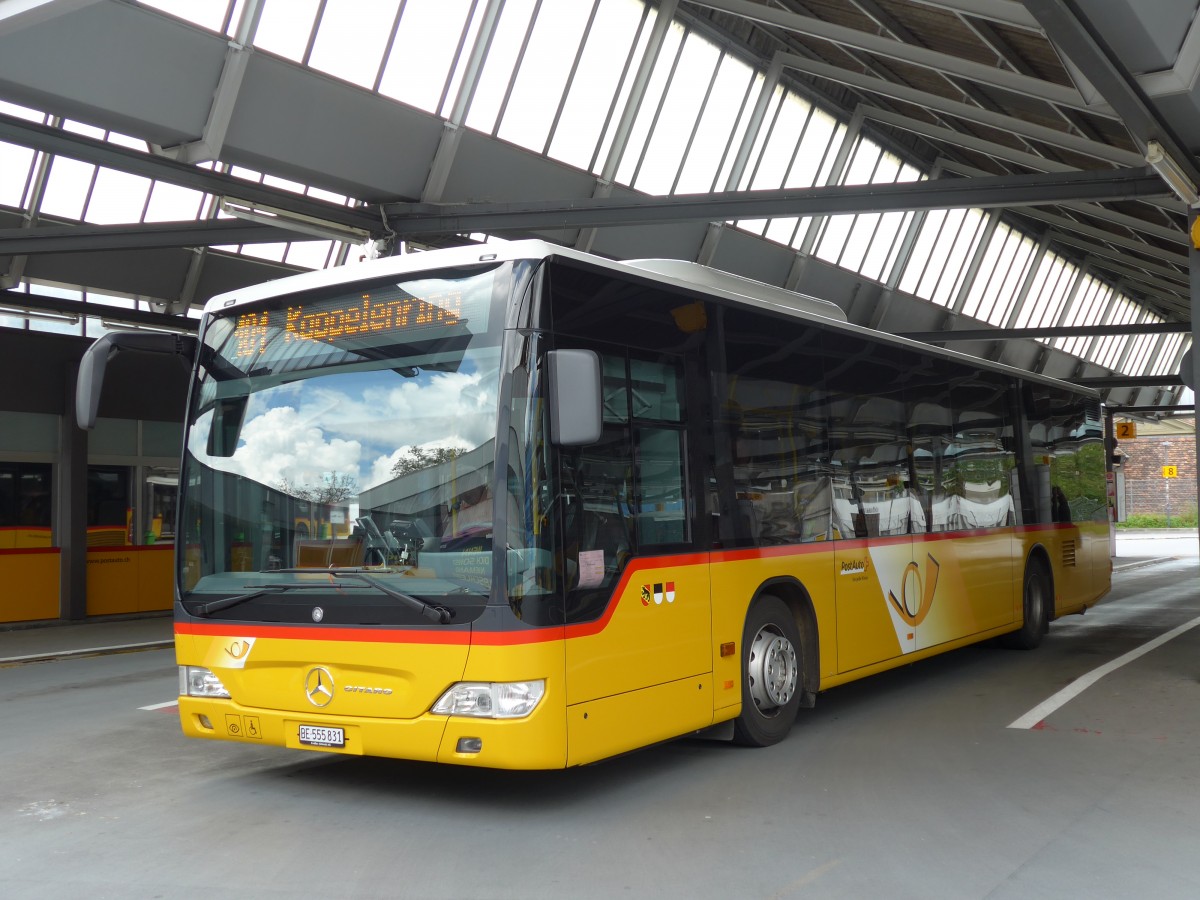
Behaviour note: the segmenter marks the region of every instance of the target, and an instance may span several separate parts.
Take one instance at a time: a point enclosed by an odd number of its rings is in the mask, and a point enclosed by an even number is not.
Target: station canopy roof
[[[534,236],[616,258],[656,256],[691,260],[835,301],[856,321],[1051,375],[1097,385],[1112,405],[1156,411],[1193,400],[1176,373],[1191,342],[1188,213],[1200,181],[1200,21],[1190,0],[428,0],[14,0],[0,5],[0,327],[95,335],[116,326],[190,328],[208,296],[289,273],[456,243]]]

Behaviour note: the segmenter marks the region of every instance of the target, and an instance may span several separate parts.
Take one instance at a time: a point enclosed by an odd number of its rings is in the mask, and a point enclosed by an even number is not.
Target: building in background
[[[1119,441],[1118,451],[1125,458],[1118,472],[1118,492],[1121,504],[1117,512],[1120,520],[1127,521],[1133,516],[1160,515],[1170,519],[1172,525],[1195,525],[1197,510],[1197,480],[1195,430],[1195,419],[1175,419],[1157,423],[1137,422],[1137,437]]]
[[[151,354],[127,354],[112,363],[114,386],[102,399],[97,427],[89,433],[75,426],[73,401],[78,363],[91,340],[84,337],[0,329],[0,382],[7,386],[0,400],[0,604],[0,624],[170,610],[173,602],[174,512],[187,373],[178,360]]]

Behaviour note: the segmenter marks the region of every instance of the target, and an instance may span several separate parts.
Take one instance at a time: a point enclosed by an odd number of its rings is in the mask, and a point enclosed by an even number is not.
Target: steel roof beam
[[[1022,3],[1011,0],[910,0],[915,3],[1014,27],[1032,30],[1040,30],[1041,26]]]
[[[143,153],[110,143],[0,113],[0,140],[94,164],[215,195],[282,210],[340,225],[366,230],[377,236],[383,229],[379,218],[364,211],[307,197],[296,193],[255,183],[148,153]]]
[[[400,235],[510,231],[647,224],[961,208],[991,208],[1062,203],[1071,200],[1106,201],[1164,195],[1168,189],[1150,169],[998,176],[927,181],[681,195],[658,197],[645,196],[510,203],[472,203],[445,205],[411,204],[384,204],[390,228]]]
[[[923,122],[897,113],[872,106],[858,106],[868,120],[900,129],[930,140],[940,141],[958,147],[975,151],[1009,163],[1044,172],[1056,172],[1078,171],[1075,167],[1054,160],[941,126]],[[1130,153],[1125,165],[1135,167],[1143,165],[1144,161],[1139,155]]]
[[[31,313],[49,313],[53,315],[82,317],[86,316],[116,323],[179,331],[196,332],[200,321],[184,316],[179,316],[91,303],[85,301],[48,297],[13,291],[0,291],[0,315],[11,315],[20,317],[23,311]]]
[[[128,225],[91,225],[49,226],[0,230],[0,255],[111,251],[116,250],[177,248],[235,244],[253,244],[289,241],[320,240],[315,237],[282,230],[274,226],[249,223],[238,220],[223,219],[208,221],[189,221]]]
[[[197,140],[169,148],[156,148],[161,154],[186,163],[213,161],[220,158],[252,50],[250,44],[262,13],[261,0],[248,0],[243,10],[235,38],[228,43],[224,61],[201,137]]]
[[[1106,411],[1113,414],[1129,414],[1159,412],[1189,413],[1195,411],[1195,404],[1183,404],[1178,405],[1116,406],[1107,406]]]
[[[1085,100],[1073,87],[1065,86],[915,45],[747,0],[686,0],[690,3],[801,34],[910,64],[1049,103],[1080,109],[1089,109]]]
[[[1189,234],[1182,230],[1161,225],[1111,210],[1090,206],[1076,205],[1069,199],[1058,205],[1072,208],[1087,215],[1128,228],[1134,233],[1149,234],[1166,241],[1186,246],[1190,244]],[[943,160],[943,169],[969,178],[984,177],[989,174],[981,170],[949,160]]]
[[[1078,14],[1075,5],[1064,0],[1023,0],[1025,6],[1057,49],[1074,64],[1100,93],[1122,121],[1143,153],[1149,140],[1157,141],[1168,155],[1182,168],[1194,184],[1200,185],[1200,169],[1185,144],[1153,107],[1148,97],[1130,73],[1091,25]]]
[[[1189,332],[1192,326],[1187,322],[1159,322],[1155,323],[1132,323],[1121,325],[1055,326],[1002,329],[998,328],[980,328],[945,331],[897,332],[897,336],[928,343],[938,343],[956,341],[1011,340],[1041,338],[1096,337]]]
[[[1063,379],[1079,385],[1099,389],[1122,388],[1168,387],[1183,385],[1179,374],[1174,375],[1148,376],[1128,376],[1118,375],[1070,378]]]
[[[1101,229],[1065,216],[1061,216],[1041,209],[1026,207],[1012,211],[1022,216],[1040,221],[1065,231],[1069,231],[1083,236],[1145,254],[1177,256],[1180,264],[1186,264],[1186,254],[1182,246],[1178,252],[1165,250],[1141,240]],[[1101,209],[1096,211],[1101,219],[1106,211]]]
[[[1175,290],[1185,290],[1189,281],[1189,274],[1166,265],[1137,257],[1113,248],[1104,247],[1097,242],[1107,239],[1099,238],[1089,240],[1056,230],[1048,231],[1049,239],[1052,243],[1063,244],[1086,251],[1092,255],[1115,261],[1131,268],[1140,269],[1147,273],[1176,282]],[[1142,243],[1140,251],[1146,253],[1157,253],[1156,249]]]
[[[782,54],[787,67],[849,87],[899,100],[929,109],[935,112],[979,123],[1032,140],[1069,150],[1119,166],[1131,165],[1135,156],[1139,163],[1144,161],[1140,155],[1046,126],[1037,125],[1015,117],[918,89],[855,72],[834,65],[793,54]]]

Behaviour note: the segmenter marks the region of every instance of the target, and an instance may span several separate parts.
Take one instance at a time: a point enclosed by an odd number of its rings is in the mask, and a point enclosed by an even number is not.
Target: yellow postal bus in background
[[[207,305],[200,339],[113,334],[96,342],[81,371],[79,421],[88,423],[112,347],[183,353],[195,361],[178,505],[189,552],[179,555],[175,611],[182,730],[189,736],[469,765],[523,769],[575,766],[724,723],[736,741],[756,746],[779,742],[822,689],[988,638],[1033,648],[1056,616],[1082,611],[1109,590],[1111,572],[1102,425],[1097,395],[1077,387],[852,326],[836,306],[682,262],[614,262],[534,241],[420,253],[291,278],[216,298]],[[297,500],[316,496],[339,511],[328,529],[307,528]]]

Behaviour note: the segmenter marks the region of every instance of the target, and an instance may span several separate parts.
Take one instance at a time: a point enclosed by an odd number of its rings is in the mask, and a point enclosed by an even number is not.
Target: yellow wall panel
[[[173,587],[172,583],[174,552],[174,547],[169,544],[141,548],[137,554],[139,570],[138,581],[138,611],[149,611],[168,610],[173,607]]]
[[[87,615],[94,616],[170,609],[173,603],[172,582],[173,546],[93,548],[87,552]]]
[[[0,584],[5,585],[0,597],[0,622],[34,621],[59,618],[59,579],[60,553],[56,550],[0,551]]]

